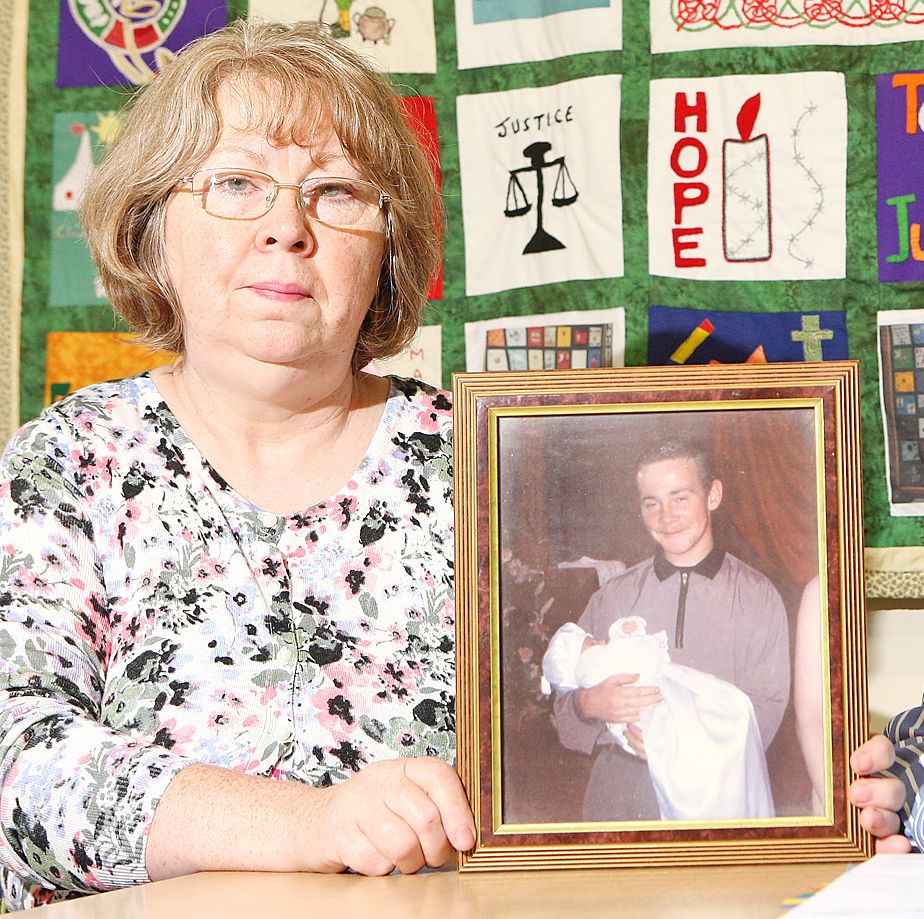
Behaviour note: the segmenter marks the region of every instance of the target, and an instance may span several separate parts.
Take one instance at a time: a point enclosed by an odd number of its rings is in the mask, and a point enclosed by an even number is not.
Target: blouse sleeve
[[[66,449],[52,446],[33,431],[28,439],[21,433],[0,461],[0,825],[0,863],[26,882],[47,888],[91,892],[146,882],[145,847],[153,812],[168,783],[189,761],[161,747],[140,743],[99,723],[113,625],[93,526],[75,474],[65,475]]]
[[[895,762],[889,772],[900,778],[905,787],[905,801],[899,813],[906,835],[916,850],[924,851],[924,810],[921,806],[924,773],[924,704],[895,716],[886,727],[885,734],[895,746]]]

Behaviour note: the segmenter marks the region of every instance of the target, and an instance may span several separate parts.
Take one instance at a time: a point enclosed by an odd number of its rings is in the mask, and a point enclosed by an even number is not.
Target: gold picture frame
[[[847,361],[794,364],[651,367],[568,372],[454,374],[458,690],[457,707],[458,767],[476,817],[476,843],[459,861],[461,871],[856,860],[871,854],[871,844],[847,798],[850,751],[866,737],[867,713],[858,365]],[[743,613],[724,599],[688,616],[686,651],[679,611],[669,656],[698,663],[693,651],[713,648],[719,663],[702,666],[748,696],[762,745],[770,808],[716,811],[677,820],[659,785],[657,813],[630,798],[631,777],[641,768],[668,775],[683,781],[700,769],[705,797],[722,795],[740,779],[712,788],[700,746],[669,747],[654,730],[646,736],[647,768],[613,745],[608,726],[584,717],[566,689],[544,696],[542,659],[553,633],[565,623],[590,622],[589,596],[596,611],[638,595],[633,578],[651,577],[658,541],[673,539],[644,521],[638,500],[646,450],[686,438],[708,446],[724,489],[718,510],[709,504],[708,522],[722,566],[736,564],[731,576],[770,580],[784,612],[749,601]],[[579,738],[587,726],[596,732],[592,749],[568,749],[576,718]],[[763,643],[776,655],[774,668],[748,650]],[[697,616],[728,614],[727,626],[702,623],[697,637]]]

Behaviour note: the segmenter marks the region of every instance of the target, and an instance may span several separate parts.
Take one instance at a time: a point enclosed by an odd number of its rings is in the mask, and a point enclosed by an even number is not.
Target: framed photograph
[[[850,750],[866,737],[865,632],[858,365],[846,361],[791,364],[651,367],[573,372],[465,373],[454,376],[458,675],[458,766],[477,820],[477,843],[459,858],[462,871],[852,860],[871,854],[870,842],[847,798]]]

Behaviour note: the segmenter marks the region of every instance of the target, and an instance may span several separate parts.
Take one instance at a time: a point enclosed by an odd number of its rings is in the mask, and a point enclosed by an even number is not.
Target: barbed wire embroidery
[[[789,255],[796,261],[802,263],[807,270],[814,268],[814,259],[797,251],[797,244],[804,235],[815,229],[816,220],[823,213],[825,205],[825,188],[814,169],[806,162],[806,156],[800,147],[803,122],[817,113],[818,107],[814,102],[810,101],[791,130],[792,146],[792,160],[797,169],[802,173],[811,191],[816,195],[812,211],[799,228],[792,232],[787,239]]]

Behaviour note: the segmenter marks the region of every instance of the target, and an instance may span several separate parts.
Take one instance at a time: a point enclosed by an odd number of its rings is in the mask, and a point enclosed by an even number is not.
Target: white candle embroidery
[[[759,92],[744,103],[737,116],[738,138],[728,138],[723,143],[723,241],[725,260],[732,262],[769,261],[772,252],[769,144],[767,134],[752,136],[761,101]]]

